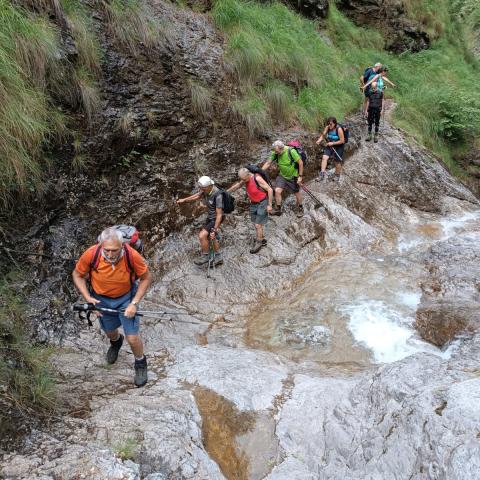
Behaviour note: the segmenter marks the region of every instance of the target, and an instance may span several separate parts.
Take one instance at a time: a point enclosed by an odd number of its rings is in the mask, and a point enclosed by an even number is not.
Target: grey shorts
[[[279,174],[276,178],[275,183],[275,188],[288,189],[290,192],[295,193],[299,192],[300,188],[297,182],[297,177],[295,177],[290,180],[288,180],[283,177]]]
[[[256,203],[251,203],[249,208],[250,212],[250,217],[252,222],[257,225],[263,225],[267,224],[268,218],[267,205],[268,207],[268,198],[266,198],[260,202]]]

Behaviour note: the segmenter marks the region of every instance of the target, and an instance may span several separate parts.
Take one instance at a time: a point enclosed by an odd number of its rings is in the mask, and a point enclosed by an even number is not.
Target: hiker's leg
[[[256,240],[260,241],[264,239],[263,225],[255,224],[256,236]]]
[[[325,155],[325,153],[322,157],[321,166],[321,172],[325,172],[326,170],[327,163],[329,158],[329,155]]]
[[[277,187],[276,189],[275,187],[275,198],[276,204],[278,207],[281,206],[282,202],[282,196],[283,188],[281,188]]]
[[[140,337],[141,336],[137,334],[135,335],[126,335],[126,339],[129,344],[134,355],[136,359],[139,359],[143,357],[144,353],[143,343]]]
[[[375,111],[375,115],[374,119],[375,123],[375,133],[378,133],[379,131],[380,119],[381,115],[381,111],[380,109],[376,109]]]
[[[208,253],[209,249],[209,235],[208,231],[204,228],[202,228],[199,233],[199,240],[202,252],[204,253]]]
[[[303,201],[302,197],[302,193],[299,191],[297,192],[294,193],[294,194],[296,198],[297,205],[302,205],[302,201]]]
[[[118,328],[112,331],[106,331],[104,332],[105,334],[109,339],[109,340],[114,341],[118,340],[119,336],[119,333]]]
[[[369,134],[372,132],[372,128],[374,121],[374,109],[370,108],[368,111],[368,132]]]

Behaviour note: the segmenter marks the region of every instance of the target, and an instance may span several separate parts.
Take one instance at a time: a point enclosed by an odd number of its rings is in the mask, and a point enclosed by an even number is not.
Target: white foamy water
[[[443,351],[419,339],[413,327],[415,310],[420,298],[419,294],[411,292],[406,292],[398,295],[404,305],[388,305],[381,301],[369,299],[361,299],[341,307],[340,312],[349,316],[348,327],[355,340],[372,351],[374,361],[378,363],[389,363],[397,361],[419,352],[426,352],[434,354],[446,359],[450,357],[455,345]]]

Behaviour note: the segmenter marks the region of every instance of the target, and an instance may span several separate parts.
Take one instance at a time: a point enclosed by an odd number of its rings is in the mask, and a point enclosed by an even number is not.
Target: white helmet
[[[206,187],[213,185],[214,185],[214,182],[210,177],[206,176],[201,176],[198,181],[198,185],[203,188]]]

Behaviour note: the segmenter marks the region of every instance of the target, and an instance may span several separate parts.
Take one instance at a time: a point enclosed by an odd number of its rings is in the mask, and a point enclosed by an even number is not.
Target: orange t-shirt
[[[131,274],[128,270],[125,256],[112,268],[111,264],[105,261],[101,253],[99,262],[96,271],[93,269],[90,271],[90,267],[97,245],[94,245],[85,251],[78,261],[75,268],[83,277],[90,272],[90,279],[93,289],[97,294],[113,298],[122,296],[129,292],[131,288]],[[131,255],[131,263],[137,277],[141,276],[149,270],[142,256],[134,249],[130,247],[129,251]]]

